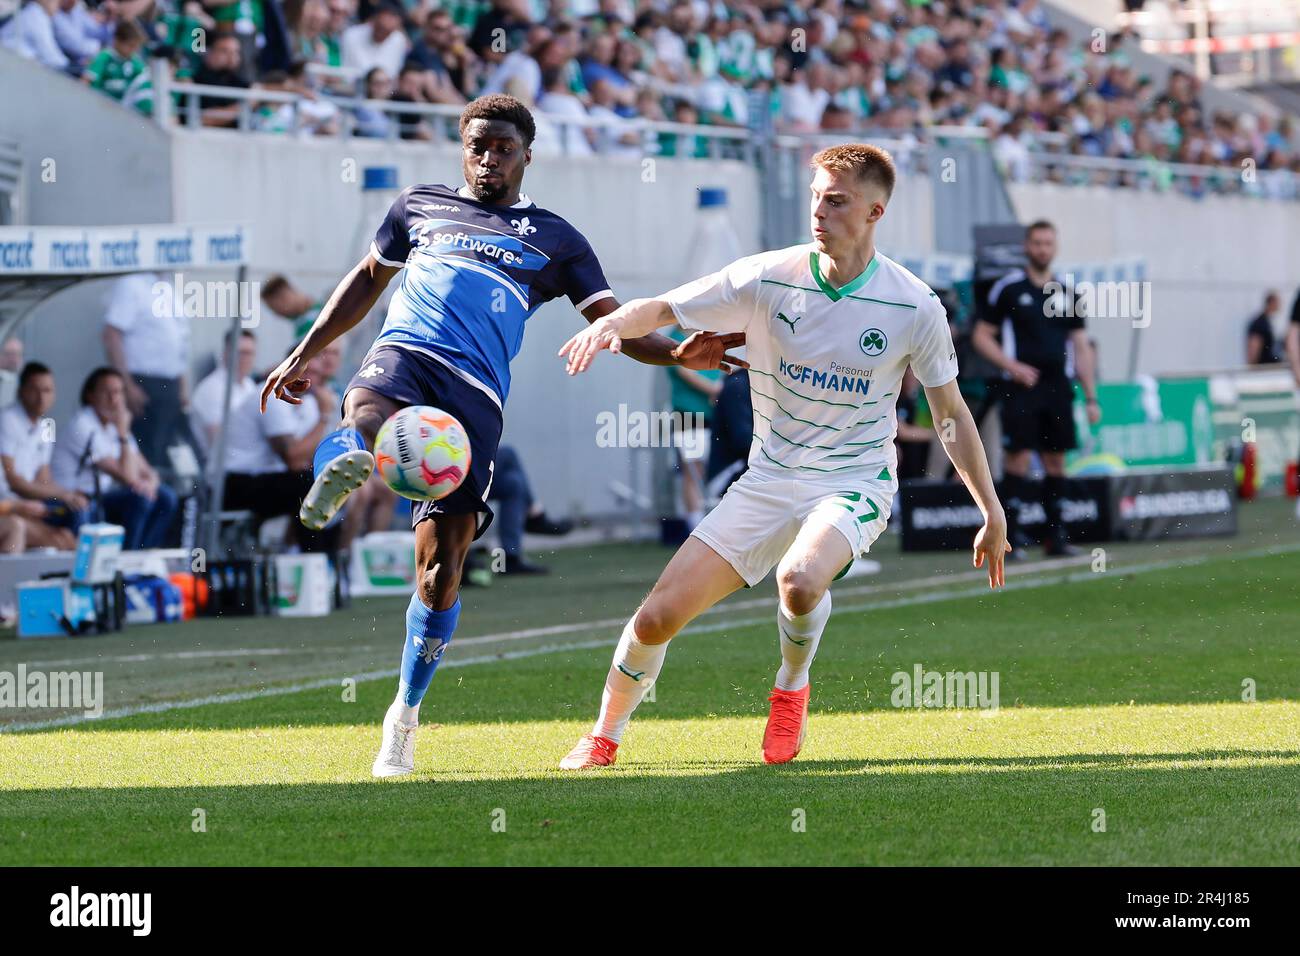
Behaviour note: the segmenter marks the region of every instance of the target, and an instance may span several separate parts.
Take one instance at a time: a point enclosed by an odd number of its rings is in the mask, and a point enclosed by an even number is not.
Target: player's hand
[[[292,353],[275,369],[269,374],[262,390],[260,407],[264,414],[269,398],[274,397],[295,405],[302,403],[301,395],[308,391],[311,385],[310,380],[302,376],[308,364],[308,360]]]
[[[45,517],[48,512],[48,506],[42,501],[23,499],[16,499],[14,503],[14,512],[22,516],[34,519],[40,519]]]
[[[983,526],[975,537],[973,549],[973,565],[977,568],[987,565],[990,589],[1005,586],[1004,556],[1013,549],[1007,539],[1007,526],[1004,512],[999,509],[987,516]]]
[[[143,412],[149,401],[147,393],[133,379],[127,378],[125,382],[125,388],[126,406],[132,415],[139,415]]]
[[[612,321],[614,313],[595,321],[569,339],[560,349],[558,355],[562,357],[567,356],[566,370],[569,375],[574,375],[586,370],[599,352],[608,349],[611,353],[618,354],[622,349],[622,339],[618,332],[618,322]]]
[[[728,349],[745,345],[745,333],[741,332],[720,334],[708,331],[698,331],[693,333],[674,349],[671,354],[683,368],[698,370],[721,369],[729,374],[740,368],[749,368],[749,362],[727,353]]]
[[[1039,378],[1039,373],[1038,369],[1030,365],[1017,361],[1013,361],[1009,369],[1012,380],[1023,387],[1030,388],[1035,386]]]
[[[1100,406],[1095,399],[1087,401],[1086,409],[1087,417],[1090,425],[1096,425],[1100,422],[1102,415]]]

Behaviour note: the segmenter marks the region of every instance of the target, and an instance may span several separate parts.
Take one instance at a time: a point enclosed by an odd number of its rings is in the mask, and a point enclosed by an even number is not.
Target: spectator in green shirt
[[[122,20],[115,27],[112,44],[99,52],[90,62],[83,75],[83,81],[95,89],[102,91],[116,100],[121,101],[131,83],[138,75],[147,71],[147,67],[140,53],[146,38],[142,29],[133,20]]]
[[[196,0],[185,0],[161,15],[160,21],[163,44],[180,53],[184,63],[177,66],[187,75],[192,75],[201,64],[200,38],[205,38],[208,31],[215,30],[216,21],[206,13],[202,4]]]
[[[311,327],[324,304],[296,287],[284,275],[276,274],[269,277],[262,285],[262,298],[266,305],[276,314],[294,323],[294,335],[296,340],[301,340]]]
[[[233,34],[240,43],[241,53],[239,69],[244,80],[249,84],[256,78],[257,60],[259,47],[258,40],[264,34],[264,11],[263,0],[206,0],[205,4],[215,22],[218,35],[228,32]]]

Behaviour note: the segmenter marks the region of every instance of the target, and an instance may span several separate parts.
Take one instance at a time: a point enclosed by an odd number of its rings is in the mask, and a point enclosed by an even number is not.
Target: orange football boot
[[[560,763],[560,768],[566,770],[588,769],[609,766],[615,763],[619,744],[611,739],[587,733],[583,735],[571,751]]]
[[[774,688],[769,699],[771,706],[763,740],[763,760],[769,764],[778,764],[792,761],[800,751],[806,734],[811,683],[799,691],[787,691]]]

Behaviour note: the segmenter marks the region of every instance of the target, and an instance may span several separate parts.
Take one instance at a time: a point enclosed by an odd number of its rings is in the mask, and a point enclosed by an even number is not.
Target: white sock
[[[612,664],[607,676],[599,716],[592,730],[592,734],[619,742],[632,713],[660,673],[669,641],[656,645],[646,644],[637,639],[634,630],[635,614],[625,627],[615,652]]]
[[[804,615],[793,615],[778,601],[778,638],[783,661],[777,673],[775,684],[776,688],[789,691],[800,690],[809,683],[809,670],[823,631],[831,612],[831,598],[829,588],[819,603],[812,611]]]
[[[400,692],[390,707],[385,719],[386,721],[395,719],[405,725],[409,726],[418,724],[419,703],[412,706],[404,705]]]

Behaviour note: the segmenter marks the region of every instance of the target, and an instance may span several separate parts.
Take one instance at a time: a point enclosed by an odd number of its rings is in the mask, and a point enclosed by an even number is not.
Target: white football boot
[[[381,747],[372,766],[372,776],[379,778],[394,777],[411,773],[414,768],[414,752],[417,724],[404,724],[397,719],[390,707],[390,712],[385,715]]]
[[[324,529],[339,511],[348,496],[363,485],[375,468],[375,457],[365,448],[342,453],[331,461],[316,478],[301,505],[299,517],[305,527],[318,531]]]

